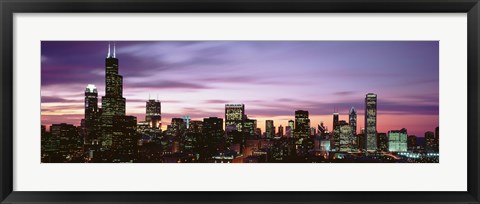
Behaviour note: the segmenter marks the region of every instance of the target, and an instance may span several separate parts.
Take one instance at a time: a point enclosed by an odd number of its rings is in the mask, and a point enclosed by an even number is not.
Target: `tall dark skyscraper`
[[[109,45],[109,49],[106,60],[106,70],[105,80],[106,88],[105,95],[102,99],[102,103],[103,115],[108,116],[120,116],[125,115],[125,98],[123,98],[123,77],[119,73],[118,62],[120,61],[116,58],[115,49],[115,44],[113,50],[113,54],[110,53],[110,43]]]
[[[356,136],[355,135],[357,134],[356,129],[357,131],[357,115],[356,111],[354,107],[353,106],[350,110],[349,115],[349,123],[352,129],[352,135]]]
[[[87,126],[94,121],[94,119],[98,110],[98,96],[97,89],[94,84],[90,84],[86,87],[85,92],[85,113],[84,111],[85,122]]]
[[[243,129],[244,123],[246,118],[245,115],[245,108],[244,104],[225,104],[225,128],[228,129],[227,127],[235,127],[235,129],[240,133]]]
[[[93,140],[97,139],[97,134],[99,130],[98,123],[98,115],[99,117],[98,110],[98,97],[97,88],[92,84],[88,84],[85,90],[85,102],[84,117],[84,121],[85,135],[84,142],[89,143]]]
[[[377,95],[373,93],[367,93],[365,99],[365,128],[366,146],[366,150],[369,151],[375,151],[377,148],[377,140],[376,136],[377,126]]]
[[[105,82],[106,88],[105,95],[102,99],[102,146],[107,149],[111,148],[112,143],[113,131],[113,120],[114,116],[125,116],[125,98],[123,98],[123,77],[119,75],[118,62],[116,55],[115,44],[113,47],[113,55],[111,52],[111,47],[109,42],[108,52],[107,57],[105,63]]]
[[[384,152],[388,152],[389,150],[389,139],[386,133],[377,133],[377,140],[378,150]],[[393,143],[396,145],[397,145],[397,143]]]
[[[295,112],[295,123],[294,136],[297,138],[309,138],[310,134],[310,124],[309,113],[308,111],[298,110],[296,111]]]
[[[225,147],[225,140],[223,126],[223,119],[221,118],[214,117],[210,117],[208,118],[204,118],[203,121],[203,136],[202,140],[206,142],[206,147],[203,157],[208,157],[214,154],[219,150],[223,150]]]
[[[339,113],[335,111],[333,114],[333,127],[332,131],[334,131],[338,125],[339,123]]]
[[[146,103],[146,113],[145,120],[149,125],[152,128],[156,128],[160,129],[161,127],[161,102],[157,100],[151,99],[149,99]]]

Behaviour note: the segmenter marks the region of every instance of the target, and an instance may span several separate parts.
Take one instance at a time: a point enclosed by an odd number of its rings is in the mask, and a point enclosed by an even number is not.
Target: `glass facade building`
[[[369,151],[375,151],[377,148],[377,140],[376,136],[377,128],[377,95],[373,93],[367,93],[365,99],[365,126],[366,146],[366,150]]]
[[[400,130],[392,130],[388,132],[388,148],[390,152],[406,152],[408,148],[407,139],[407,130],[404,128]]]

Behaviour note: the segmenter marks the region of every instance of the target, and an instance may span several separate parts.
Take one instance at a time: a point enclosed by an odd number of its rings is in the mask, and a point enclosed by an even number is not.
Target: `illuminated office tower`
[[[376,127],[377,125],[377,95],[373,93],[367,93],[365,99],[365,126],[366,146],[366,150],[369,151],[375,151],[377,148]]]
[[[195,133],[202,133],[203,129],[203,121],[192,120],[191,119],[190,124],[188,128],[188,132]]]
[[[274,121],[272,120],[266,120],[266,124],[265,122],[266,127],[265,134],[266,134],[266,138],[270,138],[269,139],[274,137],[275,135],[275,130]]]
[[[314,143],[313,138],[310,138],[311,131],[310,126],[310,122],[309,115],[308,111],[301,110],[297,110],[296,112],[295,110],[295,124],[294,133],[295,143],[296,155],[299,156],[306,156],[308,153],[308,151],[313,149],[314,147]]]
[[[349,123],[351,127],[352,131],[352,135],[356,135],[357,133],[357,115],[356,111],[354,107],[353,106],[350,110],[349,115]]]
[[[297,138],[309,138],[311,130],[310,129],[310,122],[309,115],[308,111],[298,110],[296,111],[295,112],[295,121],[294,136]]]
[[[392,130],[388,132],[388,148],[390,152],[406,152],[407,150],[407,130],[404,128],[400,130]]]
[[[160,129],[161,127],[161,102],[157,100],[151,99],[149,99],[146,103],[146,113],[145,120],[149,125],[151,128],[155,128]]]
[[[203,129],[203,121],[191,120],[187,129],[187,132],[181,141],[181,145],[182,151],[187,152],[197,152],[197,153],[204,147],[202,142],[201,140]]]
[[[111,52],[110,44],[109,42],[108,53],[105,62],[105,96],[102,97],[102,114],[101,118],[102,128],[102,145],[104,149],[108,149],[112,146],[113,120],[113,116],[125,116],[125,98],[123,98],[123,77],[119,75],[118,60],[116,57],[115,45],[114,43],[113,50],[113,55]]]
[[[339,114],[338,112],[334,112],[333,115],[333,124],[332,122],[333,126],[333,130],[335,130],[339,122]]]
[[[84,112],[85,122],[88,128],[89,123],[94,122],[94,119],[98,110],[98,97],[97,88],[92,84],[88,84],[85,90],[85,110]]]
[[[388,142],[389,140],[386,133],[377,133],[377,143],[378,147],[377,147],[379,151],[386,152],[390,151],[389,150],[389,146]]]
[[[341,120],[337,125],[335,132],[338,138],[336,143],[335,146],[337,150],[337,151],[344,152],[350,152],[354,150],[355,149],[354,144],[356,143],[355,138],[352,134],[351,126],[343,120]]]
[[[249,119],[248,116],[245,120],[244,125],[243,132],[248,134],[248,136],[255,136],[256,134],[257,124],[257,120],[255,119]]]
[[[85,135],[84,142],[89,143],[93,142],[92,141],[97,139],[98,135],[97,136],[99,129],[99,123],[98,100],[98,95],[97,88],[92,84],[88,84],[85,90],[85,102],[84,117],[84,121]]]
[[[183,118],[172,118],[171,121],[172,135],[176,137],[180,137],[184,135],[185,134],[187,129],[185,121],[184,122]]]
[[[238,132],[242,131],[245,120],[245,108],[244,104],[225,104],[225,127],[234,126]]]
[[[278,132],[277,133],[278,137],[283,137],[284,133],[284,129],[282,125],[281,124],[278,128]]]

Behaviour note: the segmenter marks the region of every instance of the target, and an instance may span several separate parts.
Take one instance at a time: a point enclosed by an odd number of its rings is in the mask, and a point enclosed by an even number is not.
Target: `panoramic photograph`
[[[439,163],[439,41],[41,41],[41,163]]]

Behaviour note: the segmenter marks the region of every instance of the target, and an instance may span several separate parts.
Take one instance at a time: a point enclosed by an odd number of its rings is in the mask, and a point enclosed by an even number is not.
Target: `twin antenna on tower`
[[[116,49],[115,42],[113,42],[113,56],[111,56],[111,42],[109,42],[108,47],[108,51],[107,58],[116,58]]]

